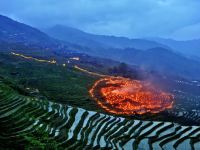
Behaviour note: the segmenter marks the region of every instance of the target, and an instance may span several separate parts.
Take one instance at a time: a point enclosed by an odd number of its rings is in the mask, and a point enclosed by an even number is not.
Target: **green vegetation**
[[[86,108],[90,110],[96,108],[95,102],[90,99],[88,91],[96,79],[96,78],[83,73],[77,70],[70,66],[63,67],[62,65],[42,63],[37,62],[21,58],[7,54],[0,54],[0,75],[12,81],[16,84],[35,96],[35,95],[42,96],[50,100],[74,106]]]
[[[61,150],[65,148],[59,147],[59,146],[57,142],[49,137],[48,133],[43,132],[45,131],[39,130],[34,133],[27,135],[26,134],[23,138],[25,139],[24,143],[26,143],[24,149],[27,150],[37,150],[35,149],[40,150]]]
[[[0,122],[1,120],[0,129],[0,148],[14,149],[39,150],[45,150],[78,149],[115,149],[122,148],[126,149],[127,146],[133,149],[145,149],[143,148],[162,149],[171,143],[173,143],[172,147],[178,147],[183,144],[190,149],[199,143],[199,136],[200,126],[182,126],[178,124],[170,122],[160,122],[135,120],[131,119],[132,120],[89,111],[83,109],[71,107],[31,96],[24,96],[23,89],[18,87],[0,77]],[[191,139],[191,143],[186,142]],[[142,142],[146,141],[146,143]]]

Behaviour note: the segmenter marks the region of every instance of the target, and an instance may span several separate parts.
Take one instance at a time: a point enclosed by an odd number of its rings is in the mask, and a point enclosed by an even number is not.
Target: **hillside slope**
[[[88,54],[92,56],[96,56],[115,60],[128,63],[132,65],[137,65],[142,68],[155,71],[166,74],[170,74],[184,77],[192,79],[200,79],[200,62],[185,57],[172,51],[167,48],[163,48],[163,45],[155,42],[147,41],[149,40],[131,39],[120,37],[104,36],[89,34],[82,31],[76,29],[59,26],[54,27],[51,32],[56,34],[63,39],[67,38],[67,41],[60,41],[55,39],[36,29],[3,16],[0,16],[0,50],[6,49],[10,50],[22,47],[23,51],[26,49],[32,53],[36,49],[42,55],[52,55],[52,53],[61,56],[74,50],[79,52]],[[133,46],[137,48],[129,48]]]
[[[0,42],[5,44],[5,42],[9,44],[9,43],[14,44],[19,44],[27,46],[36,47],[41,49],[56,50],[56,51],[65,49],[66,50],[72,50],[81,49],[83,48],[75,44],[73,44],[66,42],[62,42],[58,40],[51,37],[37,29],[28,25],[18,22],[12,19],[5,16],[0,15]]]
[[[58,25],[47,30],[46,33],[56,38],[73,43],[77,43],[83,46],[88,47],[88,50],[84,51],[86,53],[90,55],[98,56],[116,60],[128,63],[133,65],[137,65],[145,69],[157,71],[161,73],[174,75],[181,76],[186,78],[195,79],[200,79],[200,62],[187,58],[182,55],[177,53],[179,51],[174,51],[169,48],[171,45],[167,46],[158,43],[147,40],[137,39],[130,39],[123,37],[119,37],[99,35],[90,34],[74,28]]]
[[[182,150],[183,148],[190,149],[198,149],[200,146],[199,132],[200,128],[199,126],[182,126],[178,124],[170,122],[152,121],[130,120],[121,117],[117,117],[83,109],[60,104],[30,96],[26,96],[12,87],[14,87],[11,83],[3,81],[0,77],[0,117],[1,121],[0,128],[0,144],[1,148],[23,149],[27,146],[33,148],[37,147],[37,149],[43,146],[55,149],[57,146],[61,149],[67,148],[76,149],[77,147],[81,149],[123,149],[127,150],[131,148],[134,149],[173,149]]]

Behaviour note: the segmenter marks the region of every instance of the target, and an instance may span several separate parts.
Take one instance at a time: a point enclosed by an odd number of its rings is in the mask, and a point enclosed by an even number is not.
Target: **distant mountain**
[[[9,18],[4,16],[0,15],[0,40],[3,40],[9,42],[21,42],[29,44],[33,44],[44,43],[42,44],[49,43],[54,43],[55,41],[55,40],[49,37],[49,36],[35,28],[29,26],[22,23],[20,23]]]
[[[147,69],[149,69],[157,71],[168,74],[180,76],[191,79],[199,79],[200,77],[200,62],[190,59],[187,58],[183,56],[173,52],[172,51],[161,48],[155,48],[144,51],[143,51],[140,53],[131,58],[131,59],[134,63],[139,65]]]
[[[200,62],[195,60],[189,59],[179,54],[172,51],[168,46],[147,40],[137,39],[130,39],[123,37],[119,37],[99,35],[90,34],[74,28],[61,26],[58,25],[45,32],[54,38],[47,37],[51,39],[56,38],[63,41],[64,43],[67,42],[67,44],[72,45],[78,49],[81,52],[94,56],[111,59],[118,61],[125,62],[129,64],[136,65],[148,70],[153,70],[157,72],[180,76],[187,78],[194,79],[200,78]]]
[[[141,39],[131,39],[124,37],[109,36],[103,35],[98,35],[87,33],[78,29],[77,29],[70,27],[59,25],[57,25],[53,27],[45,30],[46,33],[53,37],[64,41],[78,44],[82,46],[94,48],[117,48],[121,49],[128,48],[133,48],[137,49],[144,50],[156,47],[163,47],[167,48],[167,46],[158,43],[153,41]]]
[[[172,48],[174,51],[179,52],[188,56],[196,57],[196,56],[200,57],[200,39],[193,40],[183,41],[178,41],[170,39],[158,38],[152,38],[150,39],[160,43],[164,44]]]
[[[0,42],[3,47],[5,44],[5,43],[13,45],[13,43],[18,45],[18,44],[26,46],[37,47],[38,47],[42,49],[59,50],[63,50],[63,49],[67,50],[71,49],[70,50],[82,49],[82,47],[78,46],[78,45],[60,41],[51,37],[37,29],[30,26],[13,20],[5,16],[0,15]]]
[[[167,74],[171,75],[178,76],[190,79],[200,79],[200,62],[195,60],[190,59],[176,53],[171,50],[166,49],[158,47],[154,48],[143,51],[131,48],[123,49],[125,50],[119,50],[111,49],[111,53],[110,53],[104,56],[110,58],[111,58],[116,60],[125,62],[129,64],[133,64],[141,67],[142,69],[155,71],[160,73],[163,74]]]
[[[106,36],[90,34],[73,28],[66,27],[60,26],[56,26],[48,31],[48,32],[52,37],[44,33],[37,29],[32,27],[15,21],[4,16],[0,16],[0,50],[15,49],[17,48],[21,50],[27,49],[27,51],[33,51],[37,49],[37,52],[39,52],[44,49],[45,49],[42,53],[42,55],[50,55],[49,51],[50,51],[57,55],[62,56],[62,54],[65,54],[71,50],[76,50],[82,53],[88,54],[92,56],[96,56],[111,59],[122,62],[125,62],[129,64],[137,65],[145,69],[168,74],[176,75],[192,79],[200,79],[200,61],[196,61],[198,57],[196,57],[196,60],[187,58],[171,50],[169,50],[168,46],[147,40],[137,39],[130,39],[123,37]],[[58,40],[54,38],[60,38]]]

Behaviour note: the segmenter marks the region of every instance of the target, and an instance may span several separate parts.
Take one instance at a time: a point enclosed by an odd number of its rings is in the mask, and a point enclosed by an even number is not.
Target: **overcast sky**
[[[126,36],[134,38],[143,37],[169,37],[177,39],[189,39],[200,38],[200,0],[0,0],[0,14],[5,15],[24,23],[31,25],[35,27],[44,28],[59,24],[75,27],[92,33],[101,34],[122,36]]]

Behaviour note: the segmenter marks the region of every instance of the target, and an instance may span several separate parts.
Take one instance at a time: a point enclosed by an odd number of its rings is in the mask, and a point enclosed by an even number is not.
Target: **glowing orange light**
[[[29,56],[25,56],[25,55],[12,52],[11,53],[11,54],[16,56],[21,57],[25,59],[29,59],[39,62],[43,62],[52,64],[56,64],[56,61],[54,60],[50,60],[52,61],[48,60],[40,59]]]
[[[107,77],[102,79],[101,79],[96,82],[95,83],[89,92],[90,92],[91,97],[97,101],[97,102],[102,108],[111,113],[118,114],[124,114],[128,115],[135,114],[143,114],[148,112],[153,113],[157,113],[165,110],[166,109],[172,108],[173,102],[174,97],[171,94],[163,92],[154,88],[150,83],[119,77]]]

